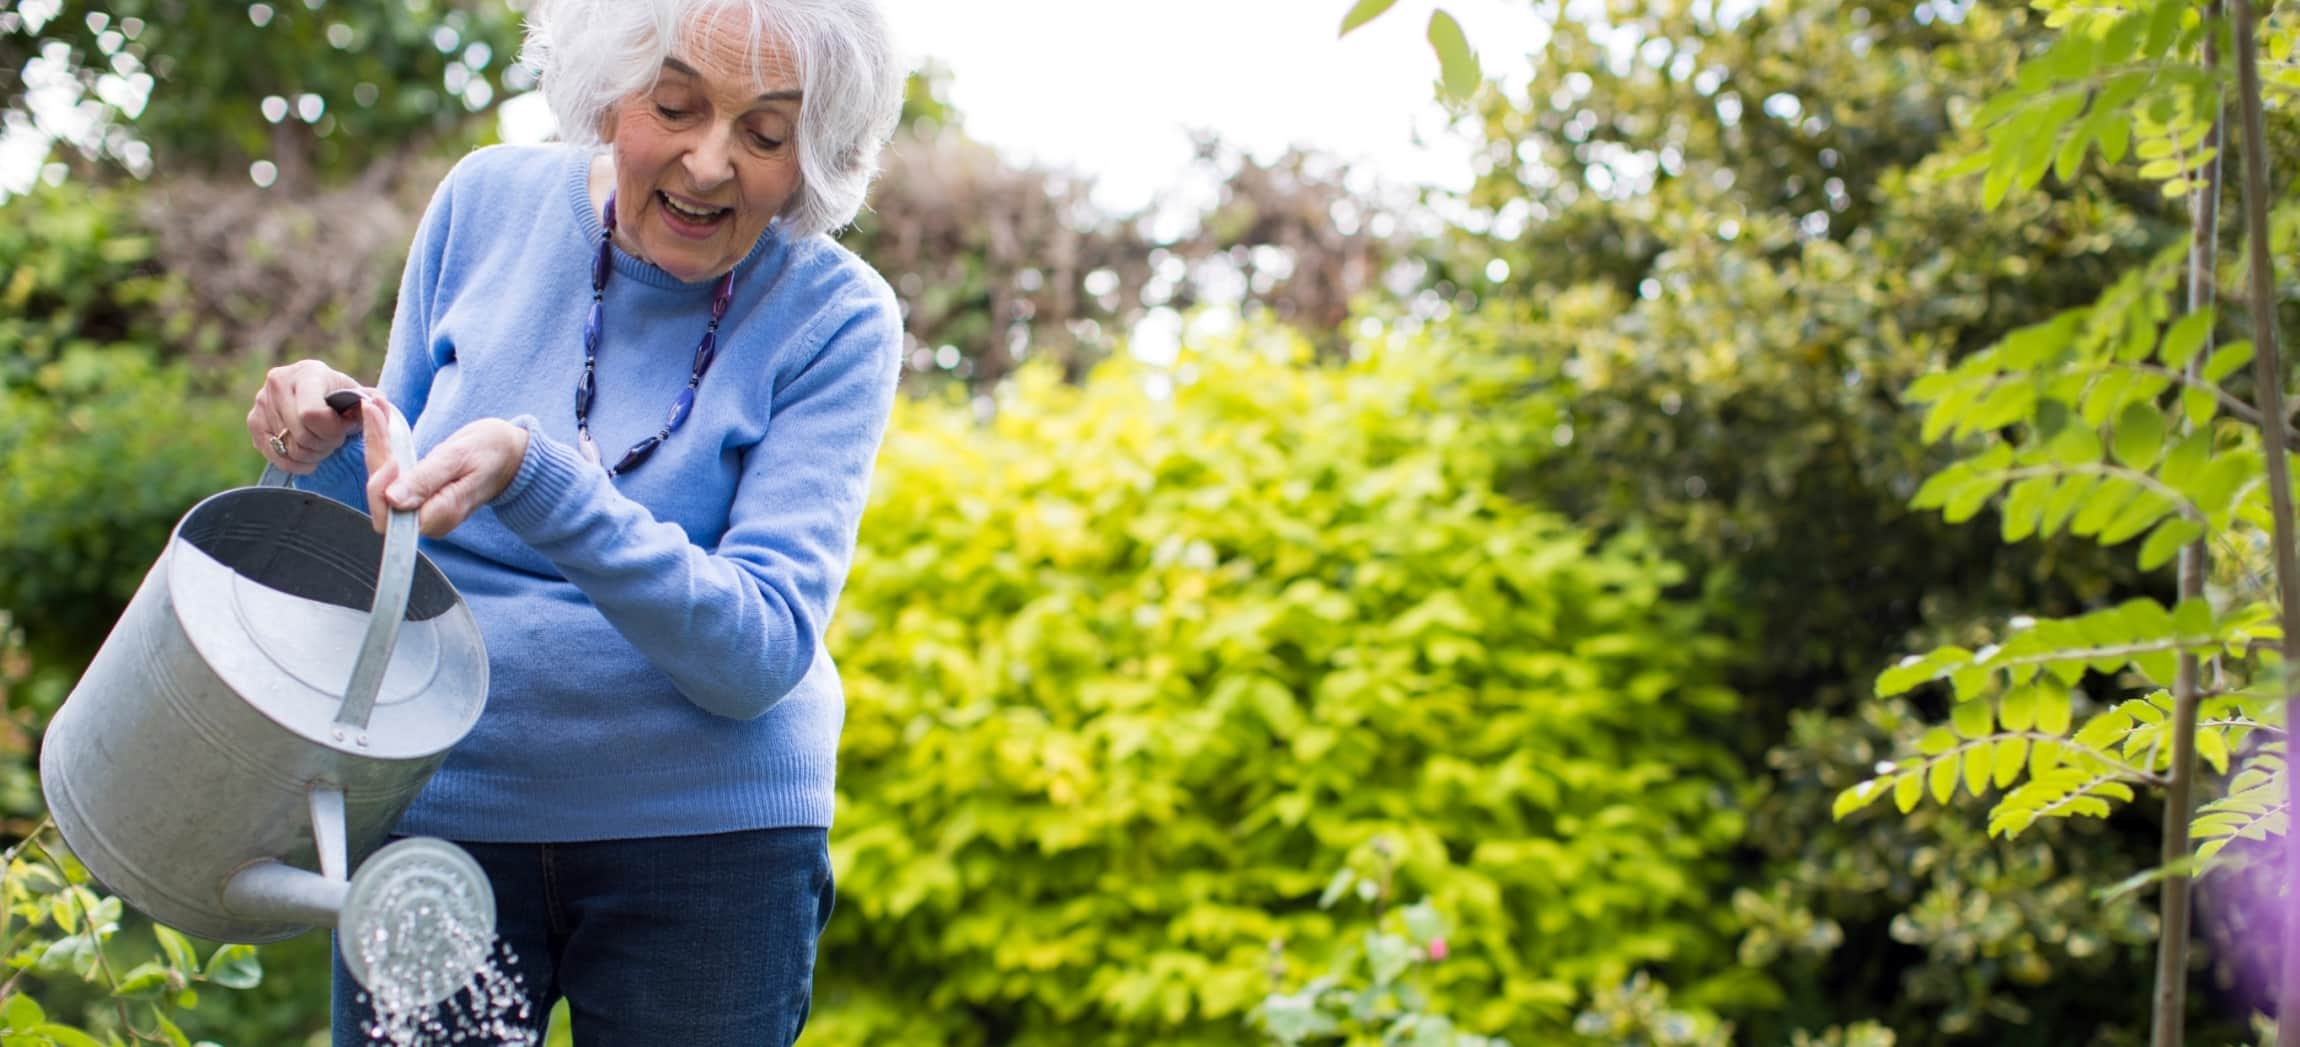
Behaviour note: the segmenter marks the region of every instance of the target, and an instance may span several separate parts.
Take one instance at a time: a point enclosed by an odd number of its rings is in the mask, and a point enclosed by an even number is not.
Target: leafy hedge
[[[1168,377],[1128,363],[1107,365],[1080,388],[1026,370],[982,426],[969,404],[906,403],[898,413],[833,639],[849,692],[834,859],[843,897],[820,963],[815,1042],[1116,1043],[1239,1042],[1249,1009],[1302,971],[1271,971],[1274,939],[1292,956],[1318,956],[1340,936],[1316,900],[1334,872],[1379,835],[1399,844],[1401,893],[1425,892],[1460,924],[1434,980],[1445,1010],[1469,1029],[1555,1043],[1587,1000],[1645,969],[1715,972],[1730,966],[1722,854],[1741,835],[1744,774],[1715,738],[1737,699],[1715,683],[1724,648],[1695,612],[1663,596],[1682,574],[1634,535],[1598,544],[1565,521],[1495,495],[1495,478],[1548,437],[1552,412],[1509,376],[1420,344],[1393,343],[1343,367],[1302,367],[1303,347],[1272,336],[1186,355],[1170,398],[1143,395]],[[1723,1003],[1734,984],[1680,985],[1680,1001]]]

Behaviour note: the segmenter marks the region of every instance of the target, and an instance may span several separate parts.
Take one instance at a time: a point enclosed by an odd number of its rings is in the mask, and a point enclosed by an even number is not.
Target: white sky
[[[902,47],[914,58],[935,57],[952,72],[951,96],[969,134],[1011,156],[1095,176],[1098,200],[1117,207],[1137,207],[1171,183],[1189,158],[1189,131],[1207,127],[1266,159],[1291,143],[1317,147],[1370,169],[1387,181],[1467,186],[1470,176],[1466,144],[1442,132],[1442,112],[1432,98],[1438,66],[1423,33],[1435,0],[1403,0],[1381,18],[1340,39],[1336,31],[1352,0],[883,0]],[[1445,0],[1491,71],[1521,75],[1540,32],[1523,0]],[[1414,146],[1417,128],[1433,145]]]

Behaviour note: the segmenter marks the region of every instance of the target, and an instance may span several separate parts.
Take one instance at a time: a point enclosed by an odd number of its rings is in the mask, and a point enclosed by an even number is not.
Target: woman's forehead
[[[798,89],[798,72],[790,49],[776,31],[762,23],[744,4],[724,4],[707,9],[680,34],[664,63],[666,69],[699,78],[707,88],[757,94]]]

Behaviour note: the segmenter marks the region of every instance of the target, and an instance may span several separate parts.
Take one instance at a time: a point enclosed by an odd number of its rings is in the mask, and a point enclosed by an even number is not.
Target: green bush
[[[0,227],[0,359],[0,611],[22,630],[35,672],[29,695],[44,715],[94,652],[183,512],[204,495],[255,479],[262,462],[247,447],[241,419],[253,380],[220,371],[199,375],[169,352],[158,305],[174,286],[151,265],[152,244],[117,193],[41,191],[8,203],[9,220]]]
[[[1682,575],[1633,533],[1600,544],[1564,521],[1495,495],[1495,476],[1550,430],[1515,375],[1426,344],[1392,344],[1338,368],[1302,367],[1303,346],[1272,337],[1188,356],[1171,377],[1120,362],[1075,388],[1026,369],[984,423],[960,404],[907,403],[898,411],[833,639],[849,692],[834,858],[843,896],[820,962],[816,1043],[1236,1043],[1270,987],[1270,942],[1309,959],[1330,954],[1342,936],[1317,896],[1344,857],[1379,834],[1399,844],[1399,891],[1428,898],[1460,921],[1446,962],[1431,973],[1436,1004],[1468,1030],[1542,1043],[1561,1034],[1590,995],[1645,970],[1722,972],[1730,965],[1721,855],[1741,834],[1743,773],[1715,738],[1736,697],[1715,684],[1722,647],[1695,612],[1662,596]],[[1679,986],[1682,1002],[1714,1005],[1738,991],[1730,976]]]

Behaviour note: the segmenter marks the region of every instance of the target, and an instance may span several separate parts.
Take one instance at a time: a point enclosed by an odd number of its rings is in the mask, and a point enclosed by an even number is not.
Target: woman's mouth
[[[655,194],[666,220],[675,232],[688,237],[701,238],[712,235],[731,213],[731,208],[696,206],[681,200],[659,189]]]

